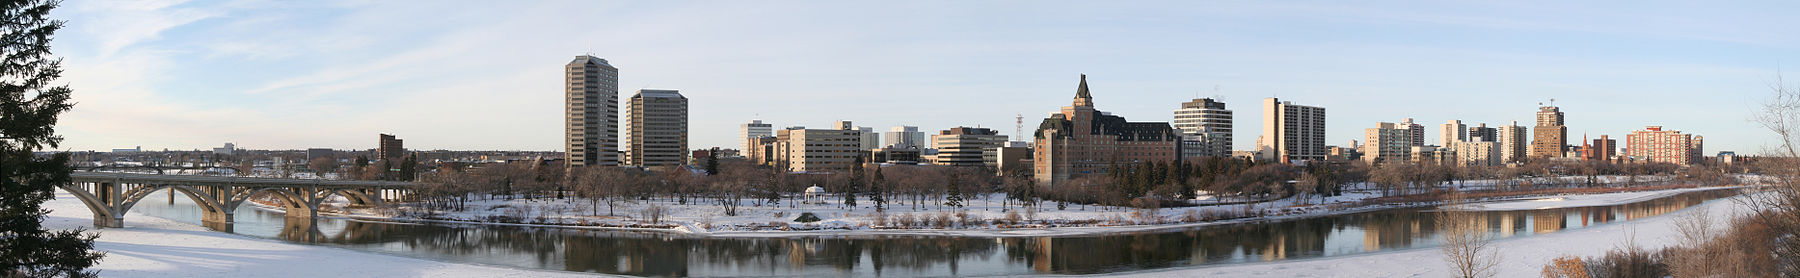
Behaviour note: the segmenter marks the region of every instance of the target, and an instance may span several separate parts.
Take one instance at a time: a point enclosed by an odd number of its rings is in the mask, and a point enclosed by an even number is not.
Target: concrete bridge
[[[203,211],[203,221],[207,224],[229,225],[234,222],[234,211],[243,203],[259,193],[270,194],[280,201],[289,219],[303,219],[310,224],[322,202],[334,195],[345,197],[351,204],[377,206],[390,202],[411,201],[414,183],[408,182],[380,181],[348,181],[212,176],[142,174],[132,173],[75,172],[70,175],[73,182],[60,187],[74,195],[92,210],[96,228],[122,228],[124,214],[140,200],[159,190],[168,189],[188,195]]]

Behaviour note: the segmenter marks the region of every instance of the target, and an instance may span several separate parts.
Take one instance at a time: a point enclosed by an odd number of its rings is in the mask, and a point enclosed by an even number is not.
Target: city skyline
[[[1246,3],[1118,7],[1102,4],[1054,2],[1024,7],[981,3],[879,4],[831,3],[801,7],[728,4],[542,2],[475,10],[390,3],[215,3],[73,2],[55,13],[71,22],[55,43],[77,104],[60,125],[65,150],[154,149],[206,149],[228,141],[249,149],[372,149],[369,134],[387,133],[406,138],[412,149],[562,150],[561,84],[551,75],[572,56],[591,53],[619,68],[619,90],[659,87],[680,88],[691,100],[691,149],[739,147],[738,125],[757,118],[776,127],[822,127],[841,119],[872,127],[913,126],[932,131],[961,126],[992,128],[1013,139],[1014,115],[1040,119],[1066,103],[1071,78],[1086,73],[1105,110],[1136,121],[1171,121],[1169,111],[1196,97],[1219,99],[1241,116],[1263,113],[1254,103],[1266,97],[1332,109],[1325,142],[1343,147],[1378,122],[1410,117],[1427,124],[1461,119],[1465,124],[1531,122],[1533,111],[1553,98],[1567,115],[1568,134],[1621,136],[1649,125],[1707,136],[1707,152],[1757,153],[1771,138],[1744,113],[1766,95],[1781,61],[1795,61],[1798,34],[1753,14],[1792,10],[1791,3],[1612,6],[1568,3],[1386,6]],[[1258,117],[1236,117],[1233,150],[1252,150],[1262,122]]]

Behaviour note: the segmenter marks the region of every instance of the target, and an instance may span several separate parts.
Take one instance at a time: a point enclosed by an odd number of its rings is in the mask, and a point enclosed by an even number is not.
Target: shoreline
[[[1214,226],[1276,222],[1368,212],[1372,211],[1439,206],[1443,201],[1428,202],[1395,202],[1364,205],[1339,209],[1314,210],[1302,208],[1306,213],[1280,214],[1210,221],[1154,224],[1099,226],[1065,226],[1038,228],[962,228],[896,229],[868,228],[856,229],[822,228],[811,230],[784,230],[711,231],[686,223],[668,221],[669,228],[609,226],[569,224],[547,224],[492,222],[461,220],[423,219],[362,215],[350,213],[320,211],[320,217],[375,223],[477,225],[656,233],[706,238],[789,238],[812,237],[891,236],[939,236],[993,238],[1032,237],[1055,236],[1060,237],[1095,236],[1128,233],[1152,232]],[[1742,188],[1747,186],[1729,186],[1693,187],[1583,194],[1523,195],[1481,199],[1468,205],[1527,202],[1533,202],[1560,196],[1567,197],[1594,196],[1613,194],[1642,194],[1646,195],[1612,202],[1552,207],[1513,209],[1472,209],[1478,211],[1506,211],[1606,206],[1633,203],[1663,198],[1687,193]],[[253,208],[269,212],[282,213],[282,208],[251,202]],[[1186,207],[1196,209],[1205,207]]]

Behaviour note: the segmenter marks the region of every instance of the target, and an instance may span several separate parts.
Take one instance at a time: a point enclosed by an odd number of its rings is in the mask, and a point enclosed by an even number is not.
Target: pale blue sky
[[[1650,124],[1707,136],[1706,152],[1759,150],[1772,136],[1747,120],[1755,102],[1766,97],[1781,63],[1800,64],[1799,1],[1660,1],[1451,3],[1436,1],[1359,3],[1283,1],[1157,2],[954,1],[887,3],[724,1],[675,2],[516,1],[68,1],[55,15],[70,22],[54,44],[79,104],[60,123],[66,149],[200,149],[231,141],[249,149],[374,148],[377,133],[398,134],[413,149],[561,150],[561,65],[589,51],[619,67],[622,98],[640,88],[677,88],[690,99],[692,147],[737,147],[737,125],[755,118],[780,126],[824,127],[841,118],[884,131],[895,125],[914,125],[933,132],[958,125],[991,127],[1011,135],[1016,114],[1024,114],[1028,132],[1046,115],[1069,103],[1079,74],[1087,73],[1098,107],[1135,121],[1168,121],[1179,103],[1199,96],[1219,96],[1238,114],[1235,147],[1248,150],[1260,132],[1260,99],[1271,96],[1329,109],[1328,144],[1344,145],[1378,122],[1414,118],[1431,131],[1449,119],[1494,125],[1514,121],[1529,126],[1538,103],[1554,97],[1567,114],[1571,136],[1622,135]]]

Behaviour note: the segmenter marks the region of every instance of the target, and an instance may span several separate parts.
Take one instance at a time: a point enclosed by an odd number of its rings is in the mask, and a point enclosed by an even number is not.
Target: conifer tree
[[[51,85],[61,74],[60,59],[51,56],[50,45],[53,34],[63,26],[64,21],[48,19],[48,14],[60,3],[46,0],[0,1],[0,276],[51,277],[90,277],[98,274],[85,270],[98,262],[104,253],[92,251],[95,235],[83,234],[83,230],[47,231],[41,225],[48,211],[40,205],[53,198],[57,186],[71,183],[68,152],[39,157],[33,151],[57,148],[62,139],[54,130],[59,115],[71,108],[69,87]]]

